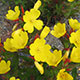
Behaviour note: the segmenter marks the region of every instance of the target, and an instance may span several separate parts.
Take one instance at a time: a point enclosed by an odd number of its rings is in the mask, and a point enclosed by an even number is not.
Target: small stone
[[[64,48],[64,47],[61,41],[60,40],[49,33],[49,35],[45,38],[48,44],[49,44],[53,47],[54,46],[60,50],[63,50]]]

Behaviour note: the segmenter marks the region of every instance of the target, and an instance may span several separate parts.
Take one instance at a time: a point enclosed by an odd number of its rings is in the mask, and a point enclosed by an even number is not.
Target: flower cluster
[[[13,28],[13,31],[10,38],[7,38],[5,42],[4,43],[4,49],[10,52],[17,52],[19,48],[20,49],[24,49],[24,48],[29,45],[28,49],[29,49],[28,51],[30,55],[30,56],[34,57],[34,63],[36,67],[42,75],[44,72],[43,64],[44,62],[48,64],[48,66],[51,66],[58,67],[59,63],[62,62],[65,64],[61,67],[64,68],[60,70],[57,76],[57,80],[73,80],[73,77],[68,73],[64,71],[66,71],[65,67],[66,61],[69,62],[71,62],[80,63],[80,35],[79,37],[80,33],[80,24],[75,18],[73,21],[72,17],[70,20],[69,18],[69,24],[73,30],[73,31],[70,35],[69,40],[71,44],[75,44],[74,45],[70,55],[69,53],[70,53],[70,48],[71,48],[73,47],[69,47],[65,54],[64,55],[62,50],[60,50],[54,49],[51,53],[52,47],[48,44],[47,43],[45,39],[48,34],[50,34],[56,37],[57,38],[61,38],[62,36],[62,38],[67,34],[66,25],[67,24],[63,23],[58,22],[58,23],[54,25],[53,30],[49,30],[51,29],[49,27],[45,25],[45,26],[43,29],[44,24],[42,20],[39,19],[39,17],[41,13],[39,9],[40,5],[41,7],[41,2],[42,1],[38,0],[35,4],[33,8],[32,9],[31,8],[29,12],[27,9],[24,14],[24,11],[23,14],[22,18],[19,18],[20,14],[19,6],[17,6],[15,7],[15,11],[11,10],[8,11],[8,14],[6,14],[6,18],[10,20],[15,20],[19,21],[21,19],[23,23],[23,26],[21,26],[22,28],[15,30],[15,28]],[[1,69],[0,67],[0,74],[4,74],[10,70],[10,63],[12,62],[8,61],[7,60],[7,64],[4,60],[1,60],[0,65]],[[35,29],[39,30],[38,33],[39,31],[42,33],[39,33],[40,35],[41,36],[37,35],[39,36],[35,38],[33,37],[29,38],[31,37],[28,35],[34,34],[32,33],[36,30]],[[18,78],[16,79],[15,77],[11,77],[10,80],[21,80]],[[71,2],[74,0],[69,0],[67,1]],[[32,39],[32,43],[31,41]],[[69,54],[70,56],[69,58]],[[43,31],[40,31],[41,30]],[[76,30],[78,31],[75,31]]]

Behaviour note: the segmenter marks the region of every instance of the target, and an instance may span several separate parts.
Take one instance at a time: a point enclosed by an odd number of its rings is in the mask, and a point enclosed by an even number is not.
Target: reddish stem
[[[67,58],[64,63],[64,64],[72,62]]]
[[[70,34],[75,31],[71,28],[69,32]]]
[[[24,9],[22,5],[21,6],[21,10],[24,15]]]
[[[0,47],[3,47],[3,45],[4,44],[0,43]]]
[[[35,60],[33,56],[29,56],[29,58],[33,59],[34,60]]]
[[[1,51],[5,52],[6,51],[2,48],[0,48]]]
[[[56,0],[56,3],[58,3],[58,0]]]
[[[24,47],[30,49],[29,46]]]
[[[70,34],[66,33],[67,38],[69,39],[69,35]]]
[[[22,16],[21,19],[23,21],[24,21]]]
[[[19,21],[19,18],[15,20],[13,20],[14,22]]]
[[[39,36],[39,35],[38,32],[35,36],[34,40],[35,40],[40,37]]]
[[[72,69],[71,68],[67,68],[66,71],[71,71]]]
[[[64,48],[64,50],[68,51],[70,48]]]

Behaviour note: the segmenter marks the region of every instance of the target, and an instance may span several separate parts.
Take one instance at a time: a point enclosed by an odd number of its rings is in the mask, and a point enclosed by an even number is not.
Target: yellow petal
[[[41,7],[41,2],[42,1],[38,0],[37,1],[34,6],[34,9],[39,9],[40,5]]]
[[[9,15],[10,14],[14,14],[15,12],[12,10],[8,10]]]
[[[4,43],[4,48],[8,51],[12,52],[16,52],[18,50],[16,48],[12,46],[11,41],[11,39],[7,38],[7,39]]]
[[[70,59],[71,61],[76,63],[80,63],[80,47],[75,48],[77,47],[73,47],[70,57]]]
[[[32,22],[37,19],[40,15],[40,11],[39,10],[31,9],[30,11],[26,11],[24,16],[23,17],[24,22]]]
[[[63,58],[62,55],[62,51],[61,50],[57,51],[59,50],[54,50],[53,53],[55,56],[56,57],[55,62],[56,62],[55,65],[56,66],[60,63]]]
[[[25,15],[23,17],[24,22],[30,22],[30,20],[33,20],[31,16],[31,15],[30,11],[25,11]]]
[[[17,22],[13,27],[12,30],[13,31],[17,28],[18,24]]]
[[[12,77],[8,80],[16,80],[15,77]]]
[[[15,12],[21,11],[19,9],[19,6],[15,6]]]
[[[14,77],[12,77],[8,80],[20,80],[18,77],[17,79]]]
[[[61,61],[63,59],[62,55],[62,51],[58,50],[60,51],[54,50],[53,53],[49,53],[49,57],[48,55],[47,59],[48,57],[47,62],[49,66],[53,66],[57,67],[57,66]]]
[[[68,0],[69,2],[73,2],[75,0]]]
[[[11,61],[7,61],[7,65],[10,66],[11,65]]]
[[[68,58],[70,50],[68,49],[64,55],[63,57],[63,61],[64,61]]]
[[[56,59],[55,55],[51,53],[51,55],[50,53],[47,57],[47,60],[46,61],[49,66],[55,66],[55,59]]]
[[[75,32],[72,32],[70,38],[69,36],[70,43],[74,44],[76,47],[80,47],[80,36],[79,38],[80,34],[80,29]]]
[[[36,60],[34,63],[36,67],[39,71],[41,74],[41,76],[44,72],[44,70],[42,64],[39,64]]]
[[[15,31],[10,35],[13,37],[15,37],[15,35],[20,35],[22,31],[22,29],[19,29]]]
[[[19,6],[16,6],[15,9],[16,14],[19,18],[20,13]]]
[[[40,20],[36,20],[34,23],[34,25],[37,30],[41,30],[43,26],[43,22]]]
[[[49,34],[50,30],[50,28],[46,26],[45,26],[40,35],[40,38],[44,38]]]
[[[24,30],[30,32],[28,33],[32,33],[34,30],[34,28],[32,24],[28,22],[24,24],[23,28]]]
[[[40,15],[40,11],[39,10],[31,9],[30,11],[32,19],[37,19]]]

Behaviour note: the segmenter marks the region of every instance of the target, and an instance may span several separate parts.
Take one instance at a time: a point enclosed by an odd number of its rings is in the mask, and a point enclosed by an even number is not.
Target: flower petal
[[[40,11],[35,9],[31,9],[30,11],[32,19],[37,19],[40,15]]]
[[[7,65],[10,66],[11,65],[11,61],[7,61]]]
[[[37,1],[34,6],[34,9],[38,9],[41,5],[41,1],[39,0],[37,0]]]
[[[27,22],[31,20],[31,15],[29,11],[25,11],[25,15],[23,17],[24,22]]]
[[[50,30],[50,28],[46,26],[45,26],[40,35],[40,38],[44,38],[49,34]]]
[[[4,42],[4,48],[8,51],[12,52],[16,52],[18,50],[16,48],[12,46],[11,41],[11,39],[7,38],[6,42]]]
[[[29,23],[24,24],[23,28],[25,29],[23,30],[29,31],[27,32],[32,33],[34,30],[34,28],[32,24],[28,22]]]
[[[34,25],[37,30],[41,30],[43,25],[43,22],[40,20],[35,20]]]
[[[36,61],[34,63],[36,67],[39,71],[42,75],[44,73],[44,69],[43,66]]]

